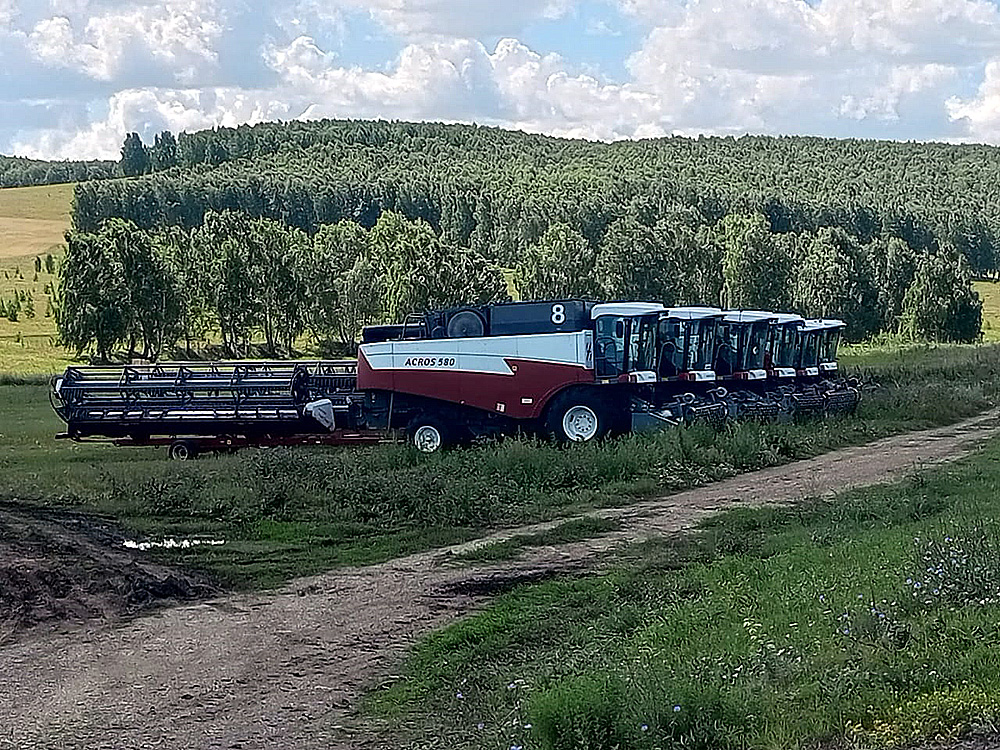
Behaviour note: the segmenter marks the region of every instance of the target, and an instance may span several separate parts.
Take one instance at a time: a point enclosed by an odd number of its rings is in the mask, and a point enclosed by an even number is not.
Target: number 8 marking
[[[555,304],[552,308],[551,322],[555,325],[563,325],[566,321],[566,313],[565,306],[561,304]]]

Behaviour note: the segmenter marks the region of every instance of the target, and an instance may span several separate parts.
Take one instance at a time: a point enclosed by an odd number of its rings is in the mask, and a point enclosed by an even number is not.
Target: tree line
[[[400,320],[410,313],[465,303],[486,302],[504,297],[507,289],[502,272],[471,251],[445,243],[425,224],[385,212],[370,230],[350,221],[324,227],[313,236],[270,219],[254,218],[238,211],[208,212],[203,225],[191,231],[172,226],[149,232],[124,219],[110,219],[95,233],[72,231],[67,234],[67,251],[59,270],[56,318],[61,342],[81,353],[92,349],[102,361],[109,361],[120,351],[154,360],[173,354],[178,346],[191,355],[193,346],[215,332],[229,356],[248,356],[255,340],[263,339],[265,350],[272,356],[289,355],[300,337],[309,333],[324,351],[352,349],[362,326],[384,320]]]
[[[311,236],[297,227],[238,211],[208,212],[199,228],[170,226],[147,231],[124,219],[108,219],[97,232],[70,231],[56,299],[56,318],[62,342],[80,352],[92,350],[104,361],[123,350],[151,359],[174,355],[178,346],[188,353],[214,331],[229,356],[246,356],[257,339],[271,355],[289,355],[302,335],[309,335],[323,352],[353,350],[363,325],[402,321],[408,314],[457,305],[507,300],[509,279],[524,299],[583,298],[659,300],[669,305],[712,304],[745,309],[796,310],[810,317],[844,317],[850,338],[860,339],[885,330],[936,340],[972,341],[980,335],[982,305],[970,287],[971,272],[963,255],[952,245],[916,251],[898,238],[877,238],[866,244],[839,228],[824,228],[811,232],[774,234],[763,214],[730,214],[713,225],[692,209],[677,209],[651,226],[630,215],[613,222],[597,249],[569,223],[552,223],[509,269],[470,249],[444,240],[428,223],[385,211],[370,229],[350,219],[322,226]]]
[[[113,161],[51,161],[35,160],[18,157],[0,156],[0,188],[55,184],[117,177],[121,176],[119,164]]]

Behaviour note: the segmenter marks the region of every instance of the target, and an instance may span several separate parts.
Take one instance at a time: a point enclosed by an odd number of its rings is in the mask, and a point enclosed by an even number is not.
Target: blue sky
[[[476,122],[567,136],[609,140],[673,135],[767,133],[874,138],[1000,142],[1000,11],[991,0],[410,0],[274,0],[265,5],[247,0],[0,0],[0,152],[47,158],[114,158],[126,132],[136,130],[149,140],[162,128],[176,131],[277,119],[329,117],[365,117]]]

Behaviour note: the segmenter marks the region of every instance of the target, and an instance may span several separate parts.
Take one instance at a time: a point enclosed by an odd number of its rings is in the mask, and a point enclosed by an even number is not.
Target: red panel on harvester
[[[515,419],[538,418],[551,396],[568,385],[594,381],[592,340],[588,332],[539,336],[497,337],[410,342],[388,342],[363,346],[359,354],[358,385],[359,389],[393,391],[461,404],[505,415]]]

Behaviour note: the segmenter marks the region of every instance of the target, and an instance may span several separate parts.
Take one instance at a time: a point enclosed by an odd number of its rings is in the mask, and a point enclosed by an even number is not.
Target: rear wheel
[[[422,415],[411,421],[407,429],[408,442],[419,451],[428,454],[439,452],[452,444],[451,431],[442,419],[434,416]]]
[[[193,459],[197,453],[197,446],[192,441],[182,440],[172,442],[168,449],[168,456],[171,460],[184,461]]]
[[[590,442],[605,437],[611,429],[613,420],[606,405],[596,396],[581,391],[570,392],[556,397],[549,410],[546,419],[546,431],[559,442]]]

